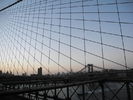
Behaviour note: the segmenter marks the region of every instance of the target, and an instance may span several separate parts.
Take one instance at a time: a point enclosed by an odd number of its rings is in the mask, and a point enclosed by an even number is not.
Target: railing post
[[[57,91],[56,86],[56,82],[55,84],[54,95],[54,100],[58,100]]]
[[[71,98],[69,96],[69,87],[67,85],[66,90],[67,90],[66,93],[67,91],[67,96],[66,100],[71,100]]]
[[[104,87],[104,83],[105,82],[101,81],[99,83],[101,87],[102,93],[102,100],[105,100],[105,94]]]
[[[83,100],[85,100],[85,88],[83,83],[82,86],[82,90],[83,96]]]
[[[127,100],[131,100],[130,89],[129,82],[126,83],[127,93]]]
[[[38,100],[38,92],[35,93],[36,99],[37,100]]]
[[[43,98],[43,100],[47,100],[47,95],[46,91],[44,91]]]
[[[31,100],[31,96],[29,92],[28,94],[29,100]]]

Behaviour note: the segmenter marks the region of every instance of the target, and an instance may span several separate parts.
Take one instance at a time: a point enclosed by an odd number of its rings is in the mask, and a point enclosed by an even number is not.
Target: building
[[[38,68],[38,76],[41,76],[42,74],[42,67]]]
[[[0,75],[2,75],[2,70],[0,70]]]
[[[27,76],[26,72],[21,74],[23,75],[21,76]]]

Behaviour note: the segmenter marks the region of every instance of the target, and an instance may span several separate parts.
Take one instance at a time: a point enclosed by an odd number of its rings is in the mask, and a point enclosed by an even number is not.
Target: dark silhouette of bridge
[[[133,17],[133,1],[129,0],[112,0],[108,1],[104,0],[9,0],[1,0],[0,3],[0,100],[7,100],[54,100],[133,100],[133,48],[132,41],[133,43]]]

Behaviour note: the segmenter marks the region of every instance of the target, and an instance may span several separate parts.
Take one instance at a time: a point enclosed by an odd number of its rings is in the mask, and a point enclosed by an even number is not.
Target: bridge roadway
[[[51,98],[55,100],[71,100],[71,97],[69,92],[71,87],[72,89],[74,86],[78,86],[82,87],[82,90],[83,100],[87,100],[85,98],[85,85],[90,84],[88,85],[99,84],[100,89],[101,87],[102,94],[101,94],[103,99],[101,100],[105,100],[104,85],[106,83],[123,83],[127,88],[128,99],[126,100],[132,100],[131,97],[130,89],[131,89],[128,85],[133,83],[133,78],[132,71],[121,71],[119,72],[102,72],[84,73],[77,73],[62,75],[48,76],[50,75],[44,76],[0,76],[0,97],[8,95],[19,95],[23,94],[23,95],[27,94],[29,97],[28,96],[29,100],[32,93],[33,94],[35,95],[35,98],[39,98],[39,96],[41,96],[46,99],[47,98]],[[62,91],[62,89],[66,89],[66,97],[62,98],[62,99],[58,97],[59,93],[59,90]],[[51,90],[55,92],[53,94],[52,96],[48,95],[48,92],[46,94],[46,91],[51,91]],[[40,91],[43,91],[43,94],[39,94]],[[77,92],[76,89],[75,92],[73,94]],[[114,97],[116,96],[114,93]],[[57,92],[58,89],[58,94]]]
[[[0,91],[0,96],[5,95],[19,94],[26,93],[34,92],[39,91],[48,90],[62,88],[74,86],[85,84],[99,82],[133,82],[133,79],[98,79],[100,80],[97,79],[95,80],[88,81],[78,82],[65,84],[61,84],[54,86],[56,85],[52,85],[43,87],[37,87],[27,88],[19,89],[11,90],[13,89],[10,90]]]

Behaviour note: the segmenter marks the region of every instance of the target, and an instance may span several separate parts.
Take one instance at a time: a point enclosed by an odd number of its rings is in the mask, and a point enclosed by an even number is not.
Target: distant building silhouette
[[[27,76],[26,72],[21,74],[23,75],[21,76]]]
[[[41,76],[42,74],[42,67],[38,68],[38,76]]]
[[[2,75],[2,70],[0,70],[0,75]]]

